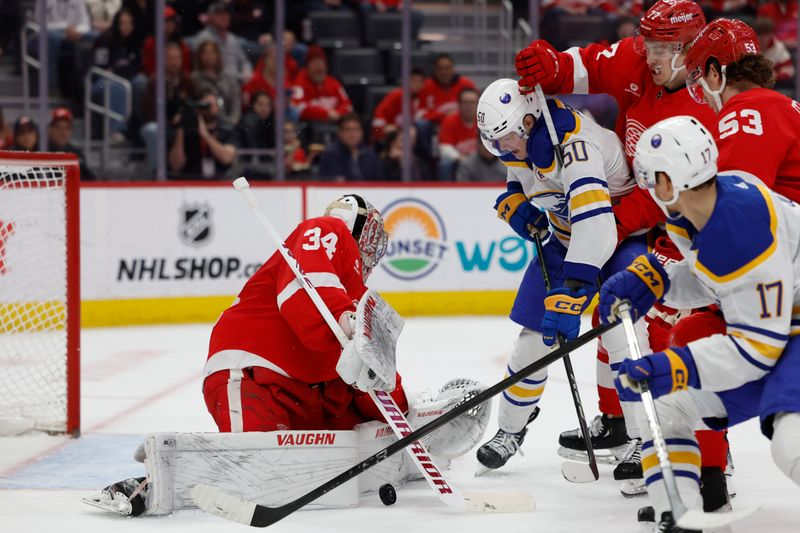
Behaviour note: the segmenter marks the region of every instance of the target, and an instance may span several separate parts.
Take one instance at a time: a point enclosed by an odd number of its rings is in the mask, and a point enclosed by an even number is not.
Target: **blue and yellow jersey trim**
[[[583,177],[572,182],[567,193],[567,200],[569,208],[570,223],[574,224],[578,222],[608,213],[612,213],[611,204],[611,200],[607,183],[605,180],[593,177]]]
[[[762,264],[771,257],[777,247],[777,217],[773,201],[768,191],[765,187],[759,185],[755,186],[763,198],[769,217],[769,245],[754,257],[742,265],[729,272],[714,272],[711,267],[701,262],[702,253],[699,253],[695,263],[698,270],[703,273],[711,279],[719,283],[727,282],[742,277]],[[757,240],[751,241],[747,239],[748,244],[763,244],[763,240]],[[744,240],[748,236],[742,236]]]

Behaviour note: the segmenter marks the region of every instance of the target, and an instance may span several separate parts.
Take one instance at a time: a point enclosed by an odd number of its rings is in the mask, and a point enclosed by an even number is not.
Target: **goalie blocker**
[[[177,510],[195,508],[190,492],[196,484],[212,484],[229,494],[264,505],[281,505],[293,500],[357,463],[385,448],[397,439],[388,425],[377,420],[357,425],[352,431],[313,430],[236,433],[159,433],[149,435],[134,456],[144,462],[147,475],[145,484],[139,479],[116,483],[89,497],[82,499],[84,503],[123,515],[139,514],[143,509],[146,514],[163,515]],[[360,494],[374,492],[387,482],[397,487],[410,480],[419,479],[420,475],[407,454],[396,454],[317,500],[310,508],[339,508],[357,506]],[[490,402],[485,402],[450,422],[424,439],[438,467],[446,467],[451,459],[469,452],[482,439],[491,411]],[[485,389],[479,383],[466,379],[454,379],[445,384],[437,393],[421,393],[410,410],[408,418],[412,428],[420,427]]]

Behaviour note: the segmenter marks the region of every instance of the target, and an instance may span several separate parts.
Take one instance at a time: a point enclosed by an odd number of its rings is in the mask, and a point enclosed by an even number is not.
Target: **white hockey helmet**
[[[365,282],[372,271],[386,252],[388,241],[388,235],[384,230],[384,222],[381,214],[373,205],[357,194],[347,194],[330,203],[325,210],[324,215],[338,218],[344,221],[357,242],[361,254],[363,278]]]
[[[677,202],[680,192],[699,186],[717,175],[718,148],[710,132],[696,119],[690,116],[676,116],[661,121],[644,131],[637,144],[633,162],[633,168],[637,183],[640,187],[648,190],[658,205],[669,215],[667,208]],[[673,187],[673,196],[670,200],[662,201],[655,194],[656,172],[663,172],[669,176]]]
[[[532,115],[534,119],[538,119],[542,112],[534,92],[525,95],[520,93],[517,81],[503,78],[492,82],[483,92],[479,100],[477,110],[477,123],[483,145],[492,153],[497,156],[505,155],[509,151],[501,149],[500,140],[509,135],[517,135],[521,138],[526,138],[528,134],[523,123],[524,116]]]

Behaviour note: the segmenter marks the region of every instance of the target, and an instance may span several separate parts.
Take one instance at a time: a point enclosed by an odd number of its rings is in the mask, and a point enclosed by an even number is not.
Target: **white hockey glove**
[[[371,369],[366,365],[358,348],[355,340],[350,340],[345,345],[336,366],[336,370],[344,382],[364,392],[376,390],[392,391],[395,387],[385,382]]]

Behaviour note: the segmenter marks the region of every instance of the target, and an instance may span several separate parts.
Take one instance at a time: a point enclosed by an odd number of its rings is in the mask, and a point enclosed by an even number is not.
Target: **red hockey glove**
[[[526,48],[517,53],[515,60],[516,74],[521,78],[519,82],[520,90],[524,93],[532,91],[536,84],[541,84],[544,92],[550,94],[557,94],[561,85],[559,77],[564,75],[560,59],[561,54],[545,40],[536,40]]]

